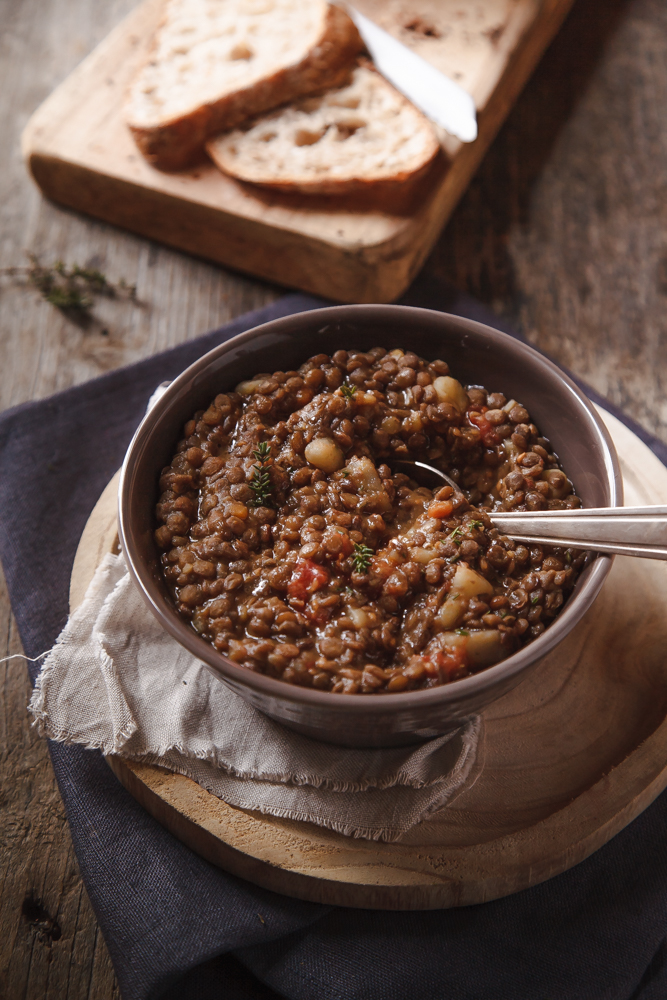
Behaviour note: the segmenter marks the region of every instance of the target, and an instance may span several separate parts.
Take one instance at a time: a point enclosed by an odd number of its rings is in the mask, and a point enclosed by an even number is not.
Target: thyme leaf
[[[116,284],[111,283],[102,272],[94,268],[87,268],[74,264],[68,267],[62,260],[56,260],[50,267],[41,264],[37,255],[31,252],[28,256],[31,265],[0,268],[0,276],[14,278],[26,278],[28,283],[35,287],[46,301],[66,313],[82,315],[88,313],[94,304],[94,296],[99,294],[113,299],[120,293],[131,300],[136,300],[136,286],[128,284],[122,279]]]
[[[373,554],[373,550],[362,543],[354,543],[354,550],[352,558],[354,571],[360,574],[366,573],[370,565],[370,559]]]
[[[357,387],[346,382],[341,387],[341,391],[342,395],[346,398],[351,399],[356,395]]]
[[[253,492],[253,496],[250,500],[250,505],[256,507],[271,507],[271,499],[272,487],[270,479],[269,463],[271,448],[267,442],[262,442],[252,453],[257,462],[253,467],[253,474],[248,484]]]

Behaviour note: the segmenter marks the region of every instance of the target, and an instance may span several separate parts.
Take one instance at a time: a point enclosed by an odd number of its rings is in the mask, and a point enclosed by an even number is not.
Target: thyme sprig
[[[355,543],[352,557],[354,572],[361,574],[366,573],[370,565],[370,560],[374,550],[362,543]]]
[[[272,487],[270,479],[269,463],[271,448],[267,442],[262,442],[252,453],[257,462],[253,467],[253,475],[249,482],[250,487],[254,494],[250,501],[250,505],[256,507],[271,507],[271,499]]]
[[[341,392],[344,397],[348,399],[352,399],[355,395],[357,390],[357,387],[346,382],[341,387]]]
[[[41,265],[37,255],[31,252],[28,256],[30,265],[0,268],[0,277],[26,278],[29,284],[35,287],[46,301],[66,313],[82,315],[89,313],[94,303],[94,296],[104,296],[108,298],[115,298],[122,295],[131,300],[136,300],[136,286],[128,284],[123,278],[116,284],[110,282],[100,270],[74,264],[68,267],[61,259],[48,266]]]

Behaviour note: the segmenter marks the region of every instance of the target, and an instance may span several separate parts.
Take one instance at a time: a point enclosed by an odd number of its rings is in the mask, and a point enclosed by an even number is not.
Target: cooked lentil
[[[295,371],[262,373],[217,397],[186,424],[171,465],[162,470],[155,537],[162,551],[163,572],[179,611],[203,637],[238,665],[291,683],[337,693],[397,692],[443,685],[490,666],[540,635],[561,609],[587,557],[576,550],[515,543],[491,526],[490,511],[574,508],[581,505],[554,452],[521,404],[483,386],[461,386],[443,360],[425,361],[411,351],[375,349],[315,355]],[[392,458],[424,460],[444,470],[459,486],[430,491],[391,469]]]

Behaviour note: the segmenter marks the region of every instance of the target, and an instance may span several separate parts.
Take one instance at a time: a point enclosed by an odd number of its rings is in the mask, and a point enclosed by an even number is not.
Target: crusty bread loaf
[[[166,0],[164,12],[148,61],[131,87],[125,118],[142,153],[153,165],[170,170],[180,169],[196,161],[202,153],[205,141],[218,133],[303,94],[316,92],[349,79],[355,59],[363,46],[352,21],[344,11],[321,0]]]
[[[356,69],[350,84],[319,96],[302,98],[285,107],[280,108],[241,128],[215,138],[206,144],[209,154],[221,170],[242,180],[274,189],[325,194],[348,193],[404,183],[422,174],[437,154],[439,145],[432,126],[424,116],[373,69],[363,65]]]

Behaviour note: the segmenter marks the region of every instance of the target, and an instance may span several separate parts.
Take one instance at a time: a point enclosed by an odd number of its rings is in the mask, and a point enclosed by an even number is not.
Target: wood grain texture
[[[667,784],[667,563],[618,557],[598,600],[572,633],[515,689],[483,711],[483,739],[471,780],[444,809],[391,844],[348,838],[307,823],[288,821],[229,806],[188,778],[151,765],[112,756],[107,759],[115,774],[142,805],[193,850],[226,870],[271,889],[311,901],[367,908],[394,909],[429,909],[480,903],[527,888],[571,867],[599,848],[651,803]],[[601,410],[619,452],[628,506],[667,502],[667,470],[641,441],[615,418]],[[117,543],[114,529],[118,476],[105,489],[83,533],[72,576],[72,609],[81,600],[100,560]]]
[[[1,278],[0,287],[0,409],[45,396],[181,342],[274,299],[280,290],[250,281],[63,210],[44,200],[26,173],[20,154],[20,133],[32,111],[134,5],[133,0],[117,0],[101,5],[85,0],[1,0],[0,7],[0,122],[4,139],[0,151],[0,267],[25,263],[25,250],[40,252],[45,263],[59,259],[100,267],[112,279],[124,278],[138,284],[139,305],[100,300],[88,325],[77,324],[43,301],[35,290]],[[0,664],[0,997],[9,1000],[119,1000],[119,993],[106,947],[79,874],[67,823],[45,744],[31,728],[26,709],[30,691],[24,661],[15,659]],[[0,659],[22,650],[0,571]]]
[[[655,114],[655,97],[667,87],[667,25],[661,0],[579,0],[511,112],[426,263],[426,272],[482,299],[502,315],[525,323],[536,345],[546,347],[667,441],[667,416],[664,412],[665,272],[661,247],[667,229],[663,191],[667,118]],[[0,267],[23,263],[25,250],[37,251],[47,263],[59,258],[101,268],[111,279],[137,281],[140,308],[102,300],[89,326],[81,327],[44,302],[36,292],[3,280],[0,286],[0,410],[68,387],[181,342],[276,297],[281,291],[67,211],[42,198],[22,166],[19,137],[32,112],[134,6],[136,0],[0,0],[0,165]],[[115,999],[111,967],[75,867],[46,748],[32,734],[25,708],[28,690],[24,664],[17,659],[1,665],[3,729],[0,756],[3,804],[0,814],[0,996],[11,968],[12,995],[29,1000]],[[42,943],[21,915],[21,903],[32,888],[42,895],[47,910],[59,920],[68,949]],[[598,306],[573,323],[561,305],[579,300],[580,261],[594,262],[599,287]],[[0,658],[21,648],[3,585],[0,589]],[[613,220],[616,205],[631,206],[633,229],[643,237],[625,244],[620,266]],[[80,904],[62,918],[60,871],[67,871]],[[607,169],[590,153],[594,142],[605,148],[604,164],[617,163],[617,171]],[[59,965],[58,991],[48,985],[47,970]],[[42,842],[48,842],[52,866],[44,872]],[[530,268],[532,247],[539,256],[539,270]],[[576,180],[576,221],[570,189]]]
[[[0,839],[0,996],[9,1000],[59,1000],[70,997],[94,1000],[120,1000],[106,948],[79,875],[62,802],[58,793],[45,744],[29,725],[25,712],[30,689],[24,662],[18,658],[0,664]],[[3,579],[0,591],[0,657],[20,652],[20,643],[11,616]]]
[[[667,95],[667,10],[661,0],[588,0],[574,8],[506,122],[426,265],[428,271],[485,301],[526,333],[533,344],[576,372],[650,430],[667,442],[666,384],[667,356],[667,125],[663,112]]]
[[[667,440],[667,148],[667,133],[664,122],[667,99],[667,8],[657,0],[645,0],[632,6],[633,16],[610,40],[606,61],[599,66],[556,145],[548,165],[531,193],[527,226],[515,229],[508,244],[516,275],[518,316],[530,340],[592,383],[596,389]],[[614,107],[612,121],[604,112]],[[529,221],[540,218],[539,227]],[[565,329],[573,333],[563,339]]]
[[[446,142],[451,165],[436,164],[409,207],[397,212],[394,202],[371,209],[368,194],[355,202],[338,197],[318,197],[264,192],[221,173],[208,160],[194,169],[170,174],[153,169],[140,155],[123,120],[123,100],[128,87],[145,59],[161,12],[161,0],[144,0],[41,106],[28,123],[22,139],[23,155],[39,186],[53,200],[173,246],[282,284],[345,302],[391,302],[404,291],[420,267],[531,72],[571,6],[573,0],[477,0],[474,10],[459,2],[446,5],[451,19],[462,24],[454,33],[454,48],[466,58],[452,59],[448,38],[423,37],[418,49],[446,72],[471,60],[463,75],[478,100],[478,137],[474,143]],[[419,0],[402,3],[399,23],[413,23],[423,13]]]

